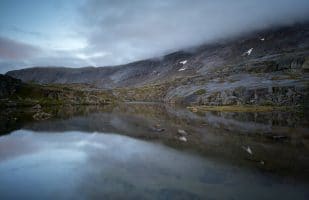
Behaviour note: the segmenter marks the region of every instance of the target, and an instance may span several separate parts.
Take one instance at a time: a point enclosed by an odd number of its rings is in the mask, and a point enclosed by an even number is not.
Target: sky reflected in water
[[[7,199],[120,199],[225,199],[309,199],[308,182],[297,181],[266,173],[254,168],[246,168],[229,163],[216,161],[186,150],[179,150],[168,147],[158,142],[150,142],[110,133],[86,133],[79,131],[53,132],[36,132],[22,129],[15,131],[8,135],[0,137],[0,199]]]

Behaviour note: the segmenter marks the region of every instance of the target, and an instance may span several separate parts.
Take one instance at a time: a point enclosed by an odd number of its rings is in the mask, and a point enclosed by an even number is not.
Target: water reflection
[[[158,143],[152,143],[114,134],[92,133],[86,133],[75,131],[60,133],[56,131],[52,134],[48,133],[20,130],[0,138],[0,150],[1,154],[0,167],[0,195],[1,199],[116,199],[220,199],[224,198],[247,199],[268,199],[272,198],[289,199],[306,199],[308,183],[296,183],[291,180],[269,174],[262,173],[258,170],[245,168],[210,159],[185,151],[181,151],[170,148]]]
[[[20,198],[43,199],[49,198],[66,199],[87,199],[91,198],[108,199],[203,199],[207,198],[262,199],[276,198],[287,199],[305,199],[309,197],[305,189],[309,181],[309,160],[308,125],[302,116],[292,113],[265,113],[261,114],[208,112],[208,113],[193,113],[184,108],[179,108],[158,104],[127,104],[118,106],[96,107],[66,107],[44,108],[54,116],[50,120],[36,121],[32,118],[33,109],[12,109],[0,112],[0,132],[6,135],[0,136],[0,199]],[[185,130],[187,142],[179,140],[179,130]],[[164,131],[155,131],[157,126]]]

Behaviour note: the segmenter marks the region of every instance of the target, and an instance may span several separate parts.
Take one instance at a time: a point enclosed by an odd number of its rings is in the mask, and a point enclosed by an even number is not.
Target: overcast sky
[[[0,74],[10,70],[34,66],[64,66],[71,67],[94,66],[103,66],[121,64],[145,58],[160,56],[172,51],[201,44],[255,30],[275,26],[302,22],[309,19],[309,0],[0,0]]]

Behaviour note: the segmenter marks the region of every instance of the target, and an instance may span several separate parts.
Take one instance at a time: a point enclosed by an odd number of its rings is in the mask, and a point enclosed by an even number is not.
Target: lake
[[[194,113],[185,108],[153,103],[128,103],[115,106],[103,106],[55,107],[43,108],[45,112],[51,113],[52,117],[46,120],[38,121],[33,119],[33,108],[13,108],[1,110],[0,117],[0,199],[196,199],[309,199],[309,127],[305,116],[295,113],[278,112],[262,113],[242,113],[216,112]]]

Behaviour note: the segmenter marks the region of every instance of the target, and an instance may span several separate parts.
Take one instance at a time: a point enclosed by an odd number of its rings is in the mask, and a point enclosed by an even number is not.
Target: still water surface
[[[10,114],[13,121],[2,122],[2,136],[0,136],[0,199],[309,199],[308,163],[309,157],[308,148],[307,125],[299,120],[290,125],[277,119],[278,115],[291,116],[290,123],[296,117],[285,113],[272,113],[255,116],[250,114],[216,113],[194,114],[185,109],[169,107],[165,105],[139,104],[130,104],[111,108],[100,108],[94,107],[53,109],[53,118],[43,121],[35,121],[27,117],[28,111],[12,110]],[[186,142],[179,140],[179,129],[187,131]],[[164,131],[157,131],[158,124]],[[251,153],[246,150],[250,147]],[[281,137],[278,141],[279,132]]]

